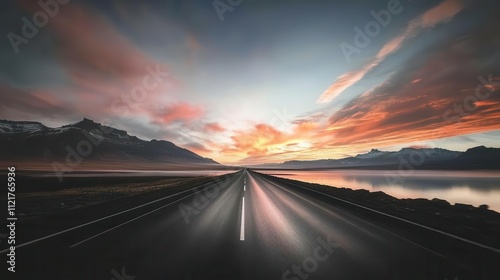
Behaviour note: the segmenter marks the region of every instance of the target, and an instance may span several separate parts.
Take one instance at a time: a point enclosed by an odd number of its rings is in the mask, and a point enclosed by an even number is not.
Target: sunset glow
[[[461,150],[477,145],[499,146],[495,140],[500,134],[500,37],[497,31],[500,21],[490,6],[459,0],[404,2],[386,26],[380,26],[379,34],[370,38],[370,43],[346,59],[339,45],[343,43],[353,44],[356,26],[363,27],[374,18],[371,12],[387,8],[387,1],[359,3],[356,15],[348,18],[342,9],[353,9],[335,1],[318,1],[306,6],[295,1],[284,10],[279,3],[258,4],[245,2],[232,12],[225,13],[223,22],[209,2],[133,2],[115,1],[105,4],[98,1],[75,1],[60,7],[62,12],[51,18],[30,42],[14,45],[5,37],[0,46],[0,57],[4,62],[0,71],[1,119],[38,121],[54,127],[78,121],[86,117],[124,130],[142,139],[164,139],[225,164],[259,164],[304,159],[337,158],[368,151],[373,148],[389,150],[413,145]],[[11,32],[21,34],[22,18],[41,9],[36,1],[22,0],[8,4],[13,12],[1,15],[5,22],[3,34]]]

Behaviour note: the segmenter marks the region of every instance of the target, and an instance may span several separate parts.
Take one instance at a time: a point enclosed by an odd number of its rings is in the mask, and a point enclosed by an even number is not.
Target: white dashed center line
[[[244,241],[245,239],[244,229],[245,227],[245,205],[244,196],[242,199],[242,211],[241,222],[240,237],[240,241]]]

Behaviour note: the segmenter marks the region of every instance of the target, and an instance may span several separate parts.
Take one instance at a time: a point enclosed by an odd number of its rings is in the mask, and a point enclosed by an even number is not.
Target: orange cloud
[[[73,82],[85,88],[94,90],[104,93],[113,93],[107,86],[115,84],[121,86],[120,90],[130,89],[140,83],[142,78],[147,75],[146,66],[154,66],[158,63],[149,58],[142,52],[137,49],[104,18],[95,11],[91,11],[75,3],[62,7],[63,11],[49,21],[50,27],[57,36],[57,41],[60,46],[58,54],[63,64],[67,70]]]
[[[123,34],[117,29],[111,20],[90,5],[70,2],[69,4],[60,6],[60,13],[49,20],[45,29],[50,30],[53,40],[56,57],[69,80],[68,86],[53,89],[49,92],[37,89],[29,90],[32,97],[42,101],[39,106],[43,105],[48,109],[52,106],[64,107],[75,116],[90,116],[98,120],[113,117],[147,117],[154,123],[159,123],[163,124],[178,120],[191,120],[200,117],[203,112],[201,108],[180,102],[167,106],[161,110],[168,96],[179,84],[171,75],[165,78],[165,73],[171,74],[169,68],[165,65],[155,60],[137,47]],[[41,9],[36,1],[26,0],[19,0],[21,7],[33,13]],[[133,90],[139,87],[145,88],[145,94],[141,96],[139,100],[131,98]],[[196,48],[195,38],[191,38],[188,43],[191,47]],[[43,112],[39,115],[44,116],[53,112]],[[148,86],[143,82],[147,78]]]
[[[355,83],[359,81],[373,68],[378,65],[379,61],[375,61],[365,66],[359,70],[346,73],[338,77],[336,81],[326,90],[321,95],[317,102],[320,103],[327,103],[335,98],[348,88],[355,84]]]
[[[408,73],[400,72],[385,83],[354,99],[339,111],[332,115],[327,129],[318,133],[318,137],[323,139],[324,147],[335,147],[341,145],[363,145],[375,147],[379,147],[419,141],[428,140],[489,131],[500,129],[500,77],[488,77],[478,78],[479,69],[475,68],[478,59],[475,53],[470,50],[463,41],[449,46],[435,55],[428,58],[415,73]],[[460,61],[461,69],[457,69],[450,61]],[[424,77],[418,83],[414,83],[415,77]],[[485,53],[485,60],[490,58]],[[461,47],[455,47],[459,43]]]
[[[418,54],[386,81],[352,100],[339,110],[332,112],[324,125],[323,121],[328,109],[323,109],[322,113],[315,112],[292,122],[293,129],[286,133],[261,124],[244,131],[239,131],[232,139],[235,145],[228,145],[227,154],[233,155],[244,163],[278,162],[296,159],[314,159],[343,157],[375,148],[381,148],[421,142],[426,145],[437,139],[491,131],[500,130],[500,76],[488,74],[496,70],[495,66],[500,60],[476,45],[489,45],[493,41],[498,39],[498,35],[489,29],[482,27],[484,32],[454,40],[442,45],[431,52],[427,51],[424,55]],[[485,69],[484,65],[493,65]]]
[[[60,13],[50,19],[46,28],[50,30],[54,38],[55,52],[72,85],[68,88],[53,90],[58,95],[66,94],[62,99],[72,99],[73,109],[82,115],[92,115],[96,112],[103,114],[109,114],[113,101],[121,100],[123,95],[131,95],[133,89],[139,86],[143,86],[145,77],[149,76],[153,78],[151,73],[159,67],[162,73],[169,72],[169,68],[165,65],[156,61],[139,49],[121,33],[109,19],[89,5],[70,2],[69,4],[60,6]],[[143,115],[163,101],[161,95],[172,92],[172,88],[178,84],[170,75],[167,79],[162,76],[165,80],[160,81],[149,79],[149,84],[155,82],[157,86],[147,88],[147,101],[135,102],[137,106],[127,106],[130,114]],[[21,6],[31,12],[36,12],[41,9],[36,1],[20,0]]]
[[[300,121],[293,124],[293,130],[289,132],[283,132],[270,125],[261,123],[257,124],[246,130],[235,131],[230,143],[226,145],[220,145],[220,151],[228,158],[236,158],[238,163],[244,163],[249,164],[273,161],[288,160],[300,157],[314,149],[314,142],[313,137],[321,127],[317,123],[310,121]]]
[[[176,121],[189,121],[201,118],[204,113],[203,109],[200,107],[191,105],[187,103],[181,102],[180,103],[172,104],[157,112],[154,117],[155,122],[163,124],[167,124]]]
[[[374,59],[369,62],[359,70],[351,71],[341,75],[335,81],[329,88],[322,93],[317,102],[320,103],[325,103],[329,102],[338,96],[348,88],[364,78],[365,75],[378,65],[388,56],[394,53],[401,48],[402,44],[409,38],[414,36],[422,29],[432,27],[440,23],[447,22],[457,14],[464,8],[460,0],[445,0],[445,1],[416,18],[411,21],[404,32],[391,40],[383,46]]]
[[[233,144],[231,148],[225,151],[237,151],[238,153],[242,153],[248,156],[255,156],[268,154],[271,150],[273,146],[277,144],[284,143],[286,138],[286,135],[273,127],[269,125],[260,123],[256,125],[249,131],[238,131],[230,138],[233,140]]]

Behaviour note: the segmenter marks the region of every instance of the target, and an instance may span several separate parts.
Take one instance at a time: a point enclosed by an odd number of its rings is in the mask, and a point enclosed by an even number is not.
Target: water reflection
[[[500,172],[460,171],[413,171],[409,174],[396,171],[350,170],[308,171],[269,171],[262,172],[281,177],[345,188],[358,189],[364,189],[372,191],[381,191],[398,198],[425,198],[429,199],[438,198],[446,200],[452,203],[462,203],[478,206],[482,204],[490,205],[490,209],[500,212]]]

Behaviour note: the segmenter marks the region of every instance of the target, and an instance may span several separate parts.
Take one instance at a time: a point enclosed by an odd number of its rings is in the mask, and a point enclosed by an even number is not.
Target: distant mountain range
[[[340,159],[327,159],[299,161],[298,160],[288,161],[278,164],[268,164],[253,166],[259,168],[296,169],[341,169],[345,168],[380,169],[406,169],[449,170],[500,170],[500,148],[489,148],[482,146],[471,148],[464,152],[452,151],[439,148],[404,148],[398,151],[382,151],[374,149],[367,153]]]
[[[79,122],[56,128],[50,128],[38,122],[0,120],[0,161],[14,161],[19,160],[32,161],[51,161],[56,160],[74,162],[79,159],[88,159],[93,161],[118,162],[170,163],[177,164],[200,164],[219,165],[214,160],[203,157],[189,150],[177,146],[170,141],[156,140],[146,141],[130,135],[125,131],[100,124],[86,118]]]
[[[100,124],[86,118],[79,122],[56,128],[50,128],[38,122],[0,120],[0,161],[9,162],[51,162],[56,161],[70,165],[79,160],[96,163],[131,163],[127,166],[135,167],[139,164],[145,166],[163,164],[182,165],[186,164],[191,166],[198,165],[222,166],[210,158],[205,158],[189,150],[177,146],[170,141],[156,140],[146,141],[130,135],[125,131]],[[340,159],[326,159],[301,161],[297,160],[289,161],[277,164],[267,164],[250,166],[254,168],[298,169],[340,169],[344,168],[371,169],[418,169],[441,170],[500,170],[500,148],[490,148],[479,146],[463,152],[454,151],[438,148],[404,148],[398,151],[381,151],[373,148],[370,152]]]

